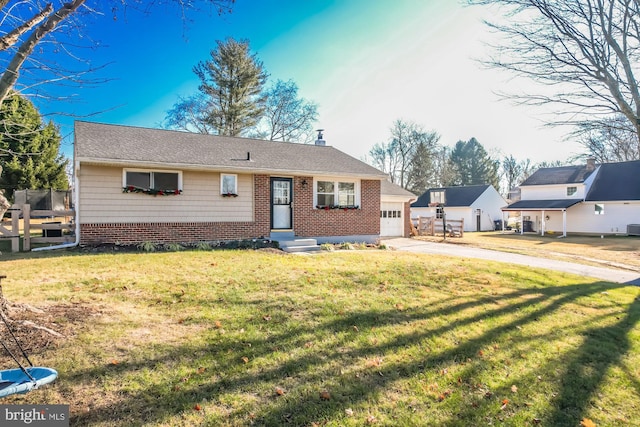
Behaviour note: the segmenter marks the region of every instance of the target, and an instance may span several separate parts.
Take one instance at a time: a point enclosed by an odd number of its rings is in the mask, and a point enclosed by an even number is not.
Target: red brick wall
[[[254,222],[235,222],[143,223],[109,224],[81,224],[81,244],[113,243],[132,244],[143,242],[177,243],[216,240],[229,240],[249,238],[268,237],[270,233],[270,177],[265,175],[254,175]],[[380,227],[380,180],[361,180],[361,207],[355,210],[323,210],[314,208],[313,199],[313,177],[295,177],[293,181],[293,219],[295,235],[301,237],[363,235],[379,235]],[[405,206],[405,217],[408,217],[408,208]]]
[[[329,209],[331,210],[315,209],[313,201],[313,177],[295,177],[294,182],[294,209],[293,213],[294,231],[296,236],[303,237],[359,235],[379,235],[380,229],[380,180],[361,180],[361,204],[359,209],[351,210]],[[301,185],[303,180],[307,182],[306,186]]]
[[[268,237],[270,232],[270,195],[269,176],[261,175],[254,175],[254,222],[216,222],[162,223],[84,224],[80,225],[81,244],[117,243],[130,244],[149,242],[175,243],[220,240],[231,240],[249,238]]]
[[[410,202],[405,202],[403,205],[404,209],[403,210],[404,225],[403,230],[403,237],[410,237],[411,230],[410,223],[411,219],[410,208]]]

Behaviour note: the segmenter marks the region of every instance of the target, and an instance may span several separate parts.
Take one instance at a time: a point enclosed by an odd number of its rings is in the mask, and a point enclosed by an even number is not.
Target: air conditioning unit
[[[636,236],[640,236],[640,224],[628,224],[627,227],[627,235]]]

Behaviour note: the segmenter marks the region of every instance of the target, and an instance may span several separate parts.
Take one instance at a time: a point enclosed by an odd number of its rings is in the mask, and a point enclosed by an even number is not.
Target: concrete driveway
[[[463,246],[454,244],[441,243],[421,241],[407,238],[391,238],[383,240],[386,245],[397,250],[410,252],[482,259],[498,262],[502,262],[552,270],[590,277],[616,283],[630,284],[640,286],[640,277],[638,273],[601,267],[596,267],[568,262],[497,251]]]

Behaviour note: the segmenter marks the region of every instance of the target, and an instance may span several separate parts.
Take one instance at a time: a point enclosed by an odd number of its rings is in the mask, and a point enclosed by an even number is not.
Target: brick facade
[[[232,240],[249,238],[268,237],[270,232],[270,185],[269,176],[261,175],[254,175],[254,221],[240,222],[227,222],[141,223],[80,224],[81,244],[119,243],[124,244],[132,244],[146,242],[179,243],[190,242],[224,240]]]
[[[130,244],[145,242],[180,243],[219,240],[230,240],[270,236],[270,177],[266,175],[254,175],[254,221],[242,222],[202,222],[140,223],[80,224],[81,244],[119,243]],[[347,210],[323,210],[314,208],[313,191],[313,177],[303,176],[293,178],[293,222],[295,235],[301,237],[364,235],[380,235],[380,180],[361,180],[361,205],[359,209]],[[407,203],[405,210],[405,218],[409,216]]]
[[[368,235],[379,235],[380,231],[380,180],[361,180],[361,205],[359,209],[342,210],[338,209],[315,209],[313,197],[313,177],[296,177],[294,181],[294,209],[293,213],[294,231],[296,236],[305,237],[331,236]],[[306,186],[301,183],[306,182]]]

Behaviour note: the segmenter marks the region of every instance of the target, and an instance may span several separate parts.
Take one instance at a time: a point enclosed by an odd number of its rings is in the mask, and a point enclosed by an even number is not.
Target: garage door
[[[403,203],[391,202],[382,202],[381,205],[380,219],[381,223],[380,228],[380,237],[395,237],[403,235],[404,228],[403,207]]]

